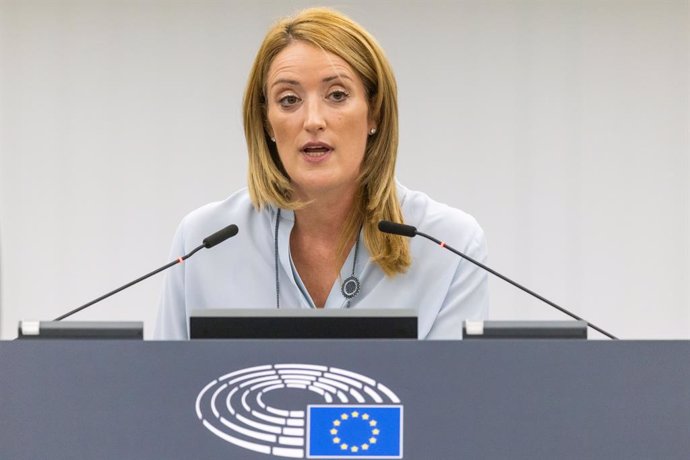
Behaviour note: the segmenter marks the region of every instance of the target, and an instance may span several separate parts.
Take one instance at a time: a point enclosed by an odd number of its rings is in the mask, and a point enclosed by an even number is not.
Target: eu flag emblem
[[[403,406],[379,405],[309,405],[308,409],[307,440],[307,458],[350,458],[395,459],[402,458],[402,422]]]

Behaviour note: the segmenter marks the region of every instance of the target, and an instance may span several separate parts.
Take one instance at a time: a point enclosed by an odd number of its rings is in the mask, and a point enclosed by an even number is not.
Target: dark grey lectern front
[[[434,342],[398,340],[331,341],[321,340],[260,341],[256,340],[182,342],[90,341],[44,341],[0,342],[0,459],[209,459],[260,460],[272,458],[402,458],[410,460],[501,459],[688,459],[690,450],[690,341],[571,341],[567,340]]]

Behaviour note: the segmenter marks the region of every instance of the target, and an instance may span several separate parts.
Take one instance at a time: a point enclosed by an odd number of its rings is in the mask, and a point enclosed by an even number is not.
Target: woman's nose
[[[325,129],[326,123],[324,111],[321,102],[318,98],[311,98],[306,105],[304,125],[305,130],[311,133],[317,132]]]

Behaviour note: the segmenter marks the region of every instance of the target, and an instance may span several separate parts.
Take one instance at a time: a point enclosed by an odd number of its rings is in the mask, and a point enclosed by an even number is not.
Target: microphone
[[[421,236],[433,242],[476,265],[488,272],[496,276],[536,298],[567,315],[579,321],[584,321],[590,327],[595,330],[612,339],[618,338],[564,308],[516,282],[474,259],[453,248],[445,243],[431,236],[419,231],[414,226],[386,221],[379,221],[378,228],[381,232],[408,237]]]
[[[237,225],[233,224],[218,231],[207,237],[203,241],[203,246],[208,249],[213,247],[234,236],[238,233],[238,229]],[[193,252],[189,254],[190,257],[193,253]]]
[[[417,235],[417,230],[414,226],[386,221],[381,220],[378,225],[378,229],[382,232],[387,233],[394,234],[407,237],[413,237]]]
[[[60,316],[52,321],[59,321],[72,315],[115,294],[175,265],[180,264],[200,250],[204,248],[211,248],[234,236],[238,233],[238,228],[236,224],[232,224],[203,239],[203,244],[197,247],[187,254],[135,280],[108,293]]]

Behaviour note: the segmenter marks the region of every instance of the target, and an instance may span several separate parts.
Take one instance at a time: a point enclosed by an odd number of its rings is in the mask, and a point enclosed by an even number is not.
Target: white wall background
[[[404,184],[476,215],[488,235],[491,265],[623,338],[690,338],[690,264],[689,9],[687,1],[479,0],[451,2],[394,1],[320,2],[341,9],[370,30],[388,51],[399,81],[402,132],[398,176]],[[277,18],[314,3],[294,1],[212,1],[0,0],[0,214],[1,338],[13,339],[19,319],[51,319],[168,261],[168,248],[177,223],[185,213],[207,202],[222,199],[245,183],[246,157],[241,125],[241,98],[250,64],[266,29]],[[151,336],[162,281],[161,275],[108,300],[73,319],[145,320],[147,337]],[[493,319],[547,319],[564,317],[495,278],[491,281]]]

